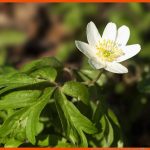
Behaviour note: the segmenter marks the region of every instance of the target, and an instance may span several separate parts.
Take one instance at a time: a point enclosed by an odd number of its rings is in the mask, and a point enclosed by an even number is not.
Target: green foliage
[[[50,67],[54,65],[54,63],[53,58],[49,58],[43,68],[34,65],[30,65],[30,68],[26,69],[27,73],[23,72],[16,71],[12,71],[2,74],[1,73],[0,84],[1,88],[0,93],[1,94],[0,99],[0,109],[1,111],[5,111],[7,116],[6,120],[3,120],[3,124],[0,127],[0,131],[1,143],[5,144],[6,147],[17,146],[21,145],[26,139],[34,145],[36,141],[35,136],[40,133],[43,127],[43,124],[39,122],[39,119],[41,111],[43,110],[45,106],[49,101],[54,89],[54,87],[49,83],[54,81],[57,75],[57,71],[54,68]],[[29,76],[29,70],[31,69],[32,70]],[[49,66],[49,68],[45,68]],[[38,67],[40,68],[39,70]]]
[[[51,58],[47,57],[45,58],[44,58],[37,60],[33,61],[30,63],[25,65],[21,68],[21,72],[25,72],[29,74],[30,73],[36,70],[44,67],[48,67],[61,68],[62,66],[62,65],[56,58],[52,57]]]
[[[17,146],[21,145],[22,142],[18,140],[11,138],[13,139],[8,140],[6,144],[5,145],[6,148],[19,147]]]
[[[62,77],[65,72],[63,72],[63,67],[57,59],[53,58],[43,58],[27,64],[19,70],[8,67],[1,68],[0,83],[0,123],[1,121],[0,130],[0,143],[7,147],[29,146],[33,145],[37,146],[64,147],[77,147],[100,146],[104,147],[107,146],[118,146],[118,142],[120,139],[120,129],[119,124],[115,116],[106,106],[103,102],[99,105],[93,104],[94,107],[91,106],[92,95],[90,93],[90,89],[85,85],[82,78],[78,81],[66,81],[62,82]],[[84,113],[83,110],[87,110],[92,113]],[[85,75],[91,71],[83,71]],[[78,73],[76,78],[78,79]],[[118,138],[116,134],[119,134]]]
[[[52,82],[55,81],[57,74],[57,73],[56,69],[55,69],[51,67],[44,67],[39,70],[37,70],[30,74],[32,77],[38,78],[41,79],[39,78],[43,79],[48,80]]]
[[[65,94],[75,98],[78,100],[81,100],[83,103],[88,104],[89,104],[89,95],[88,88],[84,85],[79,82],[71,81],[68,82],[67,81],[64,85],[62,89]]]
[[[41,112],[45,106],[48,102],[50,97],[54,90],[53,88],[47,88],[44,92],[43,94],[36,103],[36,104],[33,105],[30,109],[30,114],[29,114],[26,126],[26,131],[27,139],[33,144],[35,144],[36,140],[35,137],[38,132],[38,128],[37,126],[39,122],[39,117]]]
[[[97,132],[97,130],[90,120],[88,119],[80,113],[78,109],[70,102],[69,102],[60,90],[57,90],[55,94],[55,96],[56,104],[57,108],[65,134],[74,145],[82,146],[86,147],[88,146],[86,138],[83,132],[84,130],[84,132],[89,134],[93,134]]]
[[[41,91],[39,90],[22,90],[20,91],[14,91],[10,93],[8,93],[8,94],[1,97],[0,104],[0,109],[10,108],[14,108],[14,109],[27,106],[32,105],[38,98],[41,94]]]
[[[93,116],[93,119],[96,124],[96,126],[99,130],[99,133],[93,136],[94,140],[92,139],[90,142],[92,146],[97,146],[97,143],[100,148],[100,146],[105,147],[111,147],[109,146],[122,147],[123,145],[122,140],[120,126],[118,122],[118,120],[115,115],[111,110],[107,108],[105,102],[101,101],[100,101],[97,107]],[[121,142],[122,144],[120,144]]]

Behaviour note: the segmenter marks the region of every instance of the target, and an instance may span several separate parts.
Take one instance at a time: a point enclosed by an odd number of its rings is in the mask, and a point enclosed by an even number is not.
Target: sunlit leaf
[[[89,134],[93,134],[97,132],[97,130],[91,121],[80,113],[78,109],[72,104],[74,103],[69,102],[66,98],[64,94],[58,89],[55,93],[55,97],[57,109],[58,112],[60,117],[63,129],[66,135],[74,145],[75,144],[82,146],[87,147],[87,142],[86,138],[84,134],[84,132]]]
[[[52,57],[45,57],[47,58],[43,58],[36,60],[24,65],[21,69],[22,72],[30,73],[36,70],[44,67],[48,67],[61,68],[62,66],[62,65],[56,58]]]
[[[30,74],[30,76],[41,79],[43,79],[51,81],[55,81],[57,74],[57,72],[54,68],[50,67],[46,67],[39,69]]]
[[[17,140],[13,138],[9,140],[8,140],[4,146],[6,148],[12,148],[17,147],[23,143],[23,141],[21,141]]]
[[[75,98],[77,98],[77,100],[81,100],[83,103],[88,104],[89,104],[89,94],[88,90],[86,86],[78,82],[72,81],[68,81],[70,82],[66,82],[62,89],[62,90],[65,94]]]
[[[41,93],[41,91],[37,90],[23,90],[19,91],[14,91],[5,95],[1,97],[0,104],[0,109],[16,108],[26,107],[27,106],[32,105],[36,100],[37,102],[37,100]]]
[[[37,103],[31,107],[29,111],[30,111],[30,114],[29,114],[26,126],[26,134],[29,141],[33,144],[35,144],[36,140],[35,142],[35,137],[37,133],[37,124],[39,120],[39,116],[41,112],[44,107],[48,102],[50,98],[51,94],[52,95],[54,88],[49,88],[45,89],[45,90],[42,96],[39,98]]]
[[[8,117],[2,125],[1,127],[0,125],[0,137],[4,137],[8,135],[9,134],[14,133],[14,137],[17,133],[19,129],[20,131],[20,128],[24,128],[24,124],[26,123],[26,118],[28,114],[28,108],[24,108],[22,109],[21,109],[17,111]],[[13,134],[12,135],[13,137]]]

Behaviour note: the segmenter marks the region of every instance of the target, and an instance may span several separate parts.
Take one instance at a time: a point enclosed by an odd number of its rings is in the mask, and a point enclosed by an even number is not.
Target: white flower
[[[90,22],[87,26],[87,38],[88,44],[80,41],[75,41],[75,43],[78,49],[89,58],[89,63],[93,68],[98,69],[104,68],[106,70],[115,73],[127,73],[128,69],[119,63],[130,58],[137,54],[140,50],[141,48],[139,44],[127,45],[126,45],[130,35],[130,31],[128,27],[124,25],[122,26],[117,30],[116,24],[112,23],[111,22],[107,24],[104,30],[102,37],[100,35],[94,23]]]

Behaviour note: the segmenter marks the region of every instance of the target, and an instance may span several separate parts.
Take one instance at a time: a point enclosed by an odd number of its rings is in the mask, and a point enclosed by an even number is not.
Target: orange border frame
[[[73,2],[87,3],[91,2],[92,3],[107,2],[109,3],[114,2],[122,3],[123,1],[123,3],[128,2],[150,2],[150,0],[0,0],[0,4],[2,2],[7,2],[20,3],[24,3],[28,2],[37,3],[35,2],[45,3],[49,2],[50,3],[57,3],[64,2],[75,3]]]

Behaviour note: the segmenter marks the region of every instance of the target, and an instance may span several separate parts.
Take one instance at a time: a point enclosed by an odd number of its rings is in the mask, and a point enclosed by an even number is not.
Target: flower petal
[[[94,47],[96,46],[99,41],[100,41],[101,37],[96,26],[93,22],[91,22],[87,24],[87,29],[86,30],[88,43]]]
[[[76,47],[84,54],[89,58],[94,57],[95,57],[96,53],[96,50],[92,47],[86,43],[79,41],[75,41]]]
[[[117,28],[115,23],[110,22],[110,23],[107,24],[104,30],[102,37],[102,39],[110,40],[115,41],[116,39],[117,32]]]
[[[95,69],[99,69],[104,68],[105,65],[101,63],[102,62],[95,60],[97,59],[89,59],[88,61],[91,66]]]
[[[124,25],[122,26],[118,29],[118,30],[116,42],[120,45],[118,46],[125,46],[127,43],[129,39],[130,33],[130,31],[128,27]]]
[[[128,71],[128,69],[122,65],[118,63],[113,62],[111,63],[108,62],[105,68],[105,70],[115,73],[120,74],[127,73]]]
[[[122,48],[122,49],[124,53],[124,55],[118,58],[115,62],[121,62],[126,60],[132,57],[138,53],[139,53],[140,49],[141,51],[141,46],[138,44],[132,44],[134,45],[129,45]]]

